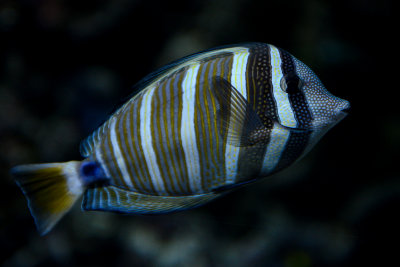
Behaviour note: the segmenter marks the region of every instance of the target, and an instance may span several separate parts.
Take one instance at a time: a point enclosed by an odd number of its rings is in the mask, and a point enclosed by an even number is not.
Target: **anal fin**
[[[188,196],[160,196],[143,194],[123,189],[113,186],[107,186],[105,187],[101,187],[89,188],[86,190],[82,204],[82,209],[90,211],[91,210],[110,211],[123,213],[146,214],[160,214],[167,213],[189,209],[202,205],[220,196],[220,194],[214,192]]]

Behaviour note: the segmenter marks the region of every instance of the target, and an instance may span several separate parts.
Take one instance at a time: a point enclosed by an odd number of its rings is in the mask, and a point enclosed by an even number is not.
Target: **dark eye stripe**
[[[279,48],[282,60],[282,70],[287,88],[289,102],[294,113],[298,128],[305,128],[311,125],[311,121],[312,119],[310,110],[304,94],[302,90],[298,90],[300,80],[296,74],[294,62],[292,56],[287,52]],[[310,137],[310,133],[291,133],[275,170],[275,172],[289,165],[303,153],[308,143]],[[297,79],[293,78],[297,76]]]

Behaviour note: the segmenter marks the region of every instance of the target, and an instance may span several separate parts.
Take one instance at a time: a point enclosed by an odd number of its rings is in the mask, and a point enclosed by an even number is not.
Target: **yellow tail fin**
[[[79,177],[79,169],[81,162],[77,161],[69,161],[71,162],[59,163],[35,164],[17,166],[11,169],[11,173],[15,178],[17,183],[27,198],[29,208],[38,230],[41,235],[44,235],[51,230],[54,226],[71,207],[83,192],[83,185]]]

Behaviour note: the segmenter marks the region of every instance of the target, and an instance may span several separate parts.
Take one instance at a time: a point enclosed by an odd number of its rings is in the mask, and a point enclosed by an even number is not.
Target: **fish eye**
[[[285,92],[289,94],[292,94],[297,92],[300,91],[304,84],[303,82],[296,74],[292,73],[287,75],[286,75],[281,78],[281,89]]]

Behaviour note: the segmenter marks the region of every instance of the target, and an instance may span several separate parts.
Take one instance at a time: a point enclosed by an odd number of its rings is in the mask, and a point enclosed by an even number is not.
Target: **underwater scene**
[[[394,266],[398,261],[400,177],[397,164],[400,147],[400,114],[396,89],[393,1],[324,1],[310,0],[294,1],[229,0],[160,1],[126,0],[87,2],[82,1],[45,0],[41,1],[1,1],[0,6],[0,134],[0,266],[266,266],[281,267],[342,266]]]

